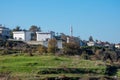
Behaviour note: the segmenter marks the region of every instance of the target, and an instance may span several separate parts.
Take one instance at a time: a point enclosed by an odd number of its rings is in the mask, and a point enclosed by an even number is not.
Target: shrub
[[[55,53],[57,49],[57,43],[56,39],[50,39],[48,42],[48,47],[47,51],[50,53]]]
[[[87,55],[86,51],[83,51],[81,55],[81,59],[85,59],[88,60],[90,58],[88,54]]]
[[[103,56],[103,52],[100,50],[96,50],[95,55],[96,59],[101,60]]]
[[[11,54],[11,51],[7,49],[4,49],[1,53],[1,55],[4,55]]]
[[[47,48],[44,46],[40,45],[39,47],[38,45],[38,50],[40,54],[47,53]]]
[[[63,49],[64,54],[71,55],[79,55],[80,53],[80,46],[74,43],[65,43]]]

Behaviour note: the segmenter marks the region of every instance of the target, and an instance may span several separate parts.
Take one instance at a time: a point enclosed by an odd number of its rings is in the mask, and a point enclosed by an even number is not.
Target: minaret
[[[72,38],[73,34],[73,29],[71,25],[70,30],[70,35]]]

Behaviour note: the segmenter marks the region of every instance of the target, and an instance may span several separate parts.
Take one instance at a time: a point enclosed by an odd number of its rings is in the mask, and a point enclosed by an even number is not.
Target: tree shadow
[[[116,75],[118,67],[116,66],[107,65],[107,67],[105,73],[106,75],[111,76]]]

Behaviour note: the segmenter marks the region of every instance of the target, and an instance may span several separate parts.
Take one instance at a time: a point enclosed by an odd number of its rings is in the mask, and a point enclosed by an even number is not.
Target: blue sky
[[[81,40],[82,39],[88,40],[89,36],[93,36],[94,39],[96,40],[96,39],[100,40],[107,41],[114,43],[119,43],[120,41],[120,36],[119,38],[120,32],[120,0],[0,0],[0,24],[4,24],[11,29],[15,28],[17,25],[21,26],[22,29],[30,29],[28,28],[32,25],[35,25],[40,26],[43,31],[50,31],[52,30],[56,32],[63,33],[70,35],[70,28],[71,24],[73,28],[73,35],[76,36],[80,36]]]

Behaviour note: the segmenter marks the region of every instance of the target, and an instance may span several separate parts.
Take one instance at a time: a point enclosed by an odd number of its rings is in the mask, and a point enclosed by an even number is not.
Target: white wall
[[[57,45],[59,49],[62,49],[63,48],[62,44],[62,40],[57,40]]]
[[[120,49],[120,45],[118,44],[116,44],[115,47],[116,48]]]
[[[46,47],[48,47],[48,41],[43,41],[43,44],[42,45]]]
[[[36,32],[37,36],[37,41],[47,41],[45,40],[53,38],[54,35],[53,32],[44,33],[42,32]]]
[[[25,32],[25,41],[30,41],[31,39],[31,33],[33,32]]]
[[[37,41],[46,41],[46,39],[50,39],[51,37],[51,35],[49,34],[39,34],[38,32],[37,37]]]
[[[90,46],[95,46],[95,42],[88,42],[87,45]]]
[[[13,32],[13,38],[16,40],[20,40],[25,41],[25,33],[22,31],[15,31],[17,32]]]
[[[29,41],[31,40],[31,33],[33,32],[21,31],[16,31],[14,32],[13,33],[13,38],[16,40]]]

